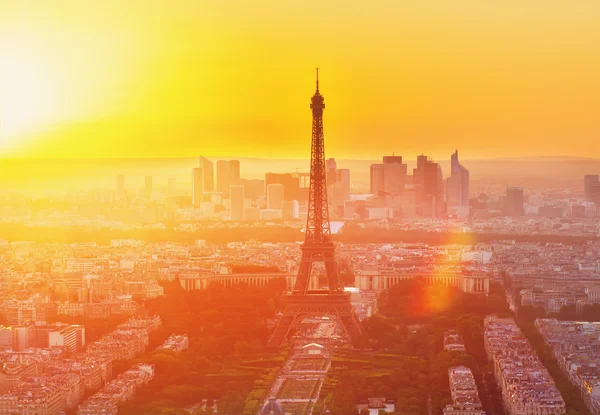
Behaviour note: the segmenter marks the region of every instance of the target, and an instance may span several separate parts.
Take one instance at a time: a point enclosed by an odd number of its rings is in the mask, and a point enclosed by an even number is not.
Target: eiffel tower
[[[331,238],[327,194],[326,171],[324,148],[323,122],[324,98],[319,91],[318,68],[316,69],[316,92],[312,97],[310,107],[313,115],[312,132],[309,200],[304,244],[301,247],[302,255],[298,273],[293,291],[288,295],[285,310],[268,343],[269,348],[279,346],[286,340],[291,329],[308,316],[320,316],[325,315],[335,317],[345,330],[351,342],[354,343],[363,333],[363,329],[349,301],[349,294],[344,292],[339,283],[334,251],[335,247]],[[308,290],[313,262],[324,262],[328,281],[328,290]]]

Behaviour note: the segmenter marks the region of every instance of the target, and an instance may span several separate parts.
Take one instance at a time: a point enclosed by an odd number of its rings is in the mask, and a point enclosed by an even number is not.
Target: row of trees
[[[448,370],[451,366],[462,365],[471,368],[479,388],[484,408],[488,413],[502,414],[501,399],[488,363],[483,344],[483,320],[487,314],[507,314],[509,310],[502,294],[502,286],[492,284],[490,296],[464,293],[454,287],[428,286],[416,279],[402,282],[381,295],[379,302],[380,315],[367,319],[364,323],[372,352],[362,352],[364,359],[370,363],[367,371],[349,361],[346,369],[340,372],[331,410],[334,415],[356,415],[355,402],[370,397],[385,397],[396,401],[395,410],[400,414],[441,414],[443,407],[451,402],[449,389]],[[464,339],[469,354],[452,353],[443,350],[443,337],[445,332],[452,329],[457,330]],[[392,360],[385,357],[394,356]]]
[[[155,364],[156,378],[147,386],[140,389],[132,400],[123,404],[120,409],[120,414],[177,414],[184,408],[192,406],[202,400],[217,401],[220,415],[238,415],[243,412],[245,401],[256,380],[264,374],[265,368],[248,361],[260,359],[269,336],[267,321],[275,315],[284,285],[281,281],[273,281],[265,288],[242,287],[226,289],[220,286],[212,286],[207,290],[185,292],[176,281],[165,285],[165,296],[147,301],[145,305],[146,312],[160,315],[163,322],[162,326],[151,335],[149,351],[137,360]],[[154,349],[172,333],[188,335],[190,347],[180,353]],[[198,414],[205,410],[197,409]],[[273,360],[274,365],[280,361]]]
[[[382,314],[400,324],[414,324],[429,323],[435,318],[442,318],[456,322],[459,317],[466,314],[472,314],[481,316],[482,322],[485,315],[496,313],[507,313],[508,309],[502,287],[494,283],[490,284],[490,294],[486,296],[462,292],[458,288],[441,285],[427,285],[420,279],[409,279],[401,282],[381,294],[379,301],[379,309]]]
[[[208,227],[215,222],[208,222],[205,227],[195,232],[179,231],[177,222],[165,223],[165,229],[107,230],[97,230],[73,228],[28,227],[16,224],[3,224],[3,237],[9,241],[26,240],[37,242],[52,242],[71,243],[95,241],[106,245],[113,239],[135,239],[153,242],[173,242],[192,243],[196,240],[200,239],[219,244],[235,241],[244,241],[255,239],[267,242],[293,242],[302,240],[304,236],[299,229],[286,226],[282,221],[279,226],[250,227],[229,228],[226,233],[220,227]],[[495,240],[512,239],[520,242],[582,244],[590,240],[597,240],[597,237],[583,236],[548,235],[500,234],[433,232],[420,230],[376,229],[347,224],[340,233],[334,236],[335,241],[346,243],[384,243],[421,242],[434,245],[488,243]]]

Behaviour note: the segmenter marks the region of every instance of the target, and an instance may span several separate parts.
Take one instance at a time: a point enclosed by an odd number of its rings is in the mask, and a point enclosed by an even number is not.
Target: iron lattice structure
[[[297,324],[305,317],[309,315],[327,315],[336,316],[348,335],[352,343],[362,334],[362,327],[349,301],[349,294],[344,293],[339,282],[334,252],[335,248],[331,236],[327,195],[326,169],[324,145],[323,120],[323,111],[325,107],[324,99],[319,90],[318,70],[317,68],[316,91],[311,100],[312,120],[312,133],[309,198],[305,236],[305,241],[301,248],[302,255],[294,290],[287,298],[286,308],[280,321],[274,331],[269,342],[269,346],[276,346],[284,342],[291,328]],[[324,262],[328,283],[328,290],[309,290],[312,267],[314,262]]]

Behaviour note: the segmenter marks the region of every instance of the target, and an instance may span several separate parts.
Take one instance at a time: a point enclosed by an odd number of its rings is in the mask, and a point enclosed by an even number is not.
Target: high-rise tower
[[[230,186],[239,184],[240,174],[240,162],[237,160],[218,160],[217,163],[217,192],[221,192],[224,196],[229,197]]]
[[[451,155],[451,174],[446,181],[446,200],[448,213],[455,214],[460,217],[468,216],[469,212],[469,172],[465,167],[460,164],[458,157],[458,149]]]
[[[203,178],[203,192],[214,192],[214,187],[213,170],[214,170],[212,162],[206,158],[200,155],[199,160],[199,166],[202,170]]]
[[[301,248],[302,254],[298,273],[293,292],[288,296],[285,310],[269,341],[269,346],[277,346],[285,340],[291,328],[297,324],[306,317],[313,315],[325,315],[336,316],[348,335],[352,343],[362,334],[362,327],[350,303],[348,294],[344,293],[338,279],[338,275],[334,253],[335,247],[331,238],[327,194],[327,174],[324,150],[323,118],[324,98],[319,91],[318,70],[317,70],[316,91],[311,100],[311,107],[313,119],[312,126],[311,160],[310,175],[309,198],[305,236],[305,241]],[[312,267],[314,262],[324,262],[328,283],[328,290],[309,290]]]
[[[370,190],[372,194],[379,196],[383,196],[387,195],[398,196],[404,192],[405,185],[407,178],[407,165],[402,162],[402,156],[383,156],[383,164],[372,164],[370,170]]]

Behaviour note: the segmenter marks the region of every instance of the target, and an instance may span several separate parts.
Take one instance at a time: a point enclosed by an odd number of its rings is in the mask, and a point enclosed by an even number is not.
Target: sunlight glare
[[[16,145],[15,137],[19,134],[33,130],[49,120],[57,105],[52,94],[52,82],[44,71],[44,67],[30,57],[14,51],[0,49],[0,148]]]

